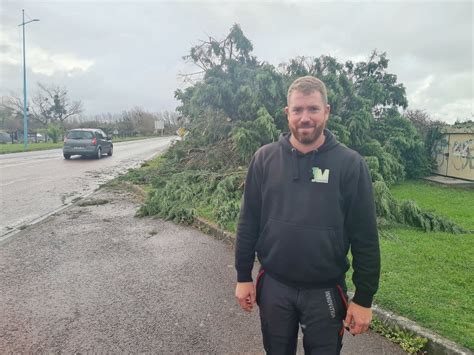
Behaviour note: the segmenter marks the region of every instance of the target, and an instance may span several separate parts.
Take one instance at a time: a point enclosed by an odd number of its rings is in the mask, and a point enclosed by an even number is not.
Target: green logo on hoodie
[[[321,169],[317,167],[313,167],[312,169],[313,175],[313,179],[311,180],[312,182],[321,183],[328,183],[330,170],[329,169],[321,170]]]

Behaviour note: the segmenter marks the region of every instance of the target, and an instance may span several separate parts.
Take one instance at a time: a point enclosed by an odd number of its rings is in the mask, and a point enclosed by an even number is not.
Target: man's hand
[[[352,301],[349,305],[344,323],[345,327],[347,327],[351,334],[355,335],[363,333],[367,331],[369,327],[370,323],[372,319],[372,312],[371,308],[363,307],[353,302]]]
[[[241,282],[237,283],[235,295],[242,309],[249,312],[252,311],[254,305],[256,301],[256,294],[255,287],[253,282]]]

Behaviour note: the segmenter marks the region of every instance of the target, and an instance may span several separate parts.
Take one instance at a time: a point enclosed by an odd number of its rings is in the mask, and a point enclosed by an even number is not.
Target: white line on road
[[[31,165],[37,163],[43,163],[48,160],[56,160],[59,158],[57,157],[50,157],[52,158],[47,158],[40,160],[31,160],[21,163],[12,164],[6,165],[2,165],[0,166],[0,170],[13,167],[25,165]]]
[[[0,187],[3,187],[8,186],[12,184],[21,182],[30,180],[25,178],[23,179],[18,179],[10,182],[4,183],[0,183]]]

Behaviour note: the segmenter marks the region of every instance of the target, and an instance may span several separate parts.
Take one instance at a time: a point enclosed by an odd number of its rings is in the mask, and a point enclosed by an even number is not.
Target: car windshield
[[[93,137],[93,133],[88,131],[70,131],[69,133],[68,131],[67,138],[70,139],[92,139]]]

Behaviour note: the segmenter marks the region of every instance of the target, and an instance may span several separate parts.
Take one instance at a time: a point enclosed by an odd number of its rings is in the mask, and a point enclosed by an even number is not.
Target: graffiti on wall
[[[451,152],[451,159],[453,167],[457,170],[474,169],[474,156],[473,158],[474,151],[471,151],[471,146],[474,141],[474,139],[469,139],[467,140],[454,142]]]
[[[432,156],[436,161],[436,167],[434,171],[436,174],[474,181],[474,135],[471,133],[449,133],[443,135],[434,145],[432,149]]]
[[[432,154],[436,161],[437,165],[437,172],[441,174],[446,174],[446,170],[447,168],[449,151],[448,148],[449,143],[448,140],[448,136],[444,135],[437,141],[433,147]]]

